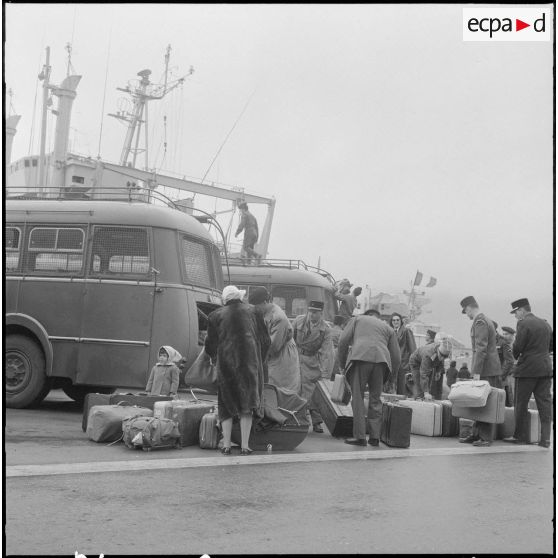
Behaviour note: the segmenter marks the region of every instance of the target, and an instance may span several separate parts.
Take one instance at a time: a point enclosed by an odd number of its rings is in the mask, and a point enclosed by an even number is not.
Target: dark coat
[[[208,315],[208,327],[205,348],[208,355],[218,363],[218,401],[219,415],[222,420],[252,411],[261,417],[262,407],[262,397],[264,378],[264,362],[271,342],[263,318],[251,305],[234,300]]]
[[[545,377],[552,376],[552,366],[549,355],[553,342],[553,334],[551,326],[544,320],[535,316],[534,314],[528,312],[523,319],[518,321],[516,337],[513,346],[513,356],[518,360],[513,372],[514,377]]]
[[[471,371],[472,375],[479,374],[481,379],[493,376],[499,376],[502,374],[500,362],[496,346],[496,331],[492,320],[480,312],[473,320],[471,331],[471,340],[473,352]]]
[[[396,331],[397,340],[400,348],[401,356],[401,360],[400,369],[406,372],[409,371],[409,359],[411,355],[417,348],[413,332],[405,326],[401,325],[398,331]]]

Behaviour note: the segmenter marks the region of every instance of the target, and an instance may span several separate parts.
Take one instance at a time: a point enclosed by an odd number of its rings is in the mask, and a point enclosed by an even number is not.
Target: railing
[[[328,280],[333,285],[335,285],[335,279],[330,273],[317,267],[308,265],[304,261],[297,259],[265,259],[257,260],[257,263],[253,264],[242,258],[229,258],[228,261],[229,265],[236,265],[253,267],[254,265],[258,267],[276,267],[290,269],[296,269],[314,272],[319,274]]]

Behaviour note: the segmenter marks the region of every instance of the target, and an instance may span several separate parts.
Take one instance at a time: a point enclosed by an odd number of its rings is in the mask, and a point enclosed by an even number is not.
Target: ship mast
[[[38,183],[41,193],[45,185],[45,181],[46,135],[47,111],[49,96],[49,91],[50,87],[49,83],[51,68],[49,64],[50,58],[50,47],[46,47],[46,60],[42,72],[39,74],[38,79],[43,81],[43,98],[42,111],[41,132]]]
[[[122,110],[108,115],[120,120],[129,123],[121,154],[119,164],[123,166],[129,166],[136,168],[137,156],[141,151],[145,151],[145,169],[148,170],[148,113],[147,102],[155,100],[160,100],[177,87],[194,71],[192,66],[187,74],[169,84],[168,77],[171,46],[168,45],[165,56],[165,64],[164,83],[160,86],[154,85],[149,78],[152,72],[148,68],[137,73],[140,78],[139,83],[135,88],[129,84],[126,88],[117,88],[117,90],[122,91],[130,95],[133,103],[131,111]],[[145,148],[139,148],[140,137],[142,124],[145,124]],[[132,160],[128,162],[130,155],[132,153]],[[135,137],[134,148],[132,146]]]

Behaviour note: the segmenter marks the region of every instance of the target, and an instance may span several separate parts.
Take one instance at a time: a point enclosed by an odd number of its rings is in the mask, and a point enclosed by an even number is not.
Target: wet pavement
[[[327,434],[311,433],[295,451],[224,457],[216,451],[195,447],[147,452],[129,450],[120,443],[110,446],[89,441],[81,429],[81,408],[59,392],[52,392],[38,410],[6,410],[5,450],[6,478],[5,507],[7,554],[73,554],[76,550],[88,556],[117,554],[390,553],[553,553],[553,451],[533,446],[512,446],[496,441],[491,448],[476,448],[458,443],[458,439],[413,436],[409,450],[349,446]]]

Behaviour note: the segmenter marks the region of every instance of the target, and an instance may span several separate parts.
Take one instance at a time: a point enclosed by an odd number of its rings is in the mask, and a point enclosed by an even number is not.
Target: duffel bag
[[[133,449],[141,449],[148,451],[155,449],[179,447],[179,442],[180,434],[177,423],[172,420],[159,417],[135,417],[122,420],[123,440],[126,446]]]
[[[458,381],[452,385],[448,398],[453,404],[462,407],[484,407],[491,391],[491,387],[488,381],[482,380],[474,380],[472,381]]]
[[[96,442],[114,442],[118,440],[122,437],[122,420],[133,417],[142,416],[152,416],[154,412],[150,409],[129,405],[125,405],[123,401],[120,405],[96,405],[90,408],[87,424],[86,431],[88,438]]]

